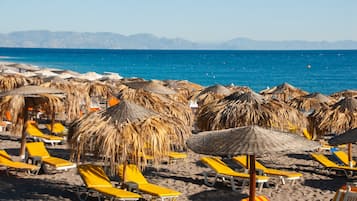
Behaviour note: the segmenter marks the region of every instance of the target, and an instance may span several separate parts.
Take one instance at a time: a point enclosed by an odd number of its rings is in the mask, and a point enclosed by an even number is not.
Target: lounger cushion
[[[169,155],[168,156],[173,159],[182,159],[187,158],[187,154],[178,152],[169,152]]]
[[[140,189],[138,190],[145,192],[149,194],[155,195],[159,197],[171,197],[171,196],[175,197],[180,195],[181,193],[170,189],[153,184],[148,183],[146,184],[139,184],[138,188]]]
[[[126,181],[130,181],[134,182],[138,184],[147,184],[148,182],[142,174],[140,170],[138,169],[136,165],[131,164],[127,164],[129,165],[126,165],[126,170],[125,179]],[[121,178],[123,178],[124,166],[125,165],[119,165],[119,169],[118,173]]]
[[[101,187],[113,187],[109,179],[102,168],[98,166],[90,165],[81,165],[79,166],[78,167],[78,171],[82,178],[88,188]]]
[[[46,157],[42,158],[42,160],[43,162],[52,166],[55,166],[56,168],[60,167],[73,166],[73,163],[69,161],[59,158],[55,157]]]
[[[28,153],[29,151],[29,156],[36,156],[45,157],[49,157],[50,155],[45,147],[43,142],[33,142],[31,143],[27,143],[26,145]]]
[[[245,173],[238,172],[233,170],[229,167],[222,161],[218,158],[214,157],[203,157],[202,156],[201,161],[205,163],[215,171],[216,173],[225,175],[230,176],[248,179],[250,176],[249,174]],[[256,178],[257,182],[263,182],[268,181],[269,178],[270,177],[257,175]]]
[[[39,169],[39,167],[34,165],[29,164],[21,162],[18,162],[12,161],[11,157],[9,156],[5,150],[0,150],[0,166],[4,166],[6,167],[20,169],[35,170]]]
[[[113,187],[93,187],[92,189],[96,190],[97,191],[106,195],[112,196],[118,198],[123,198],[121,199],[128,198],[138,198],[142,197],[138,194],[127,191]],[[124,199],[127,200],[129,199]]]

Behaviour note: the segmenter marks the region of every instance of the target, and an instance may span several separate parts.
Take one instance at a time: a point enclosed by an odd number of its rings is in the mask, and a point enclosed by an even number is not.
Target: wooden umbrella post
[[[353,167],[352,160],[352,143],[348,143],[348,156],[349,166],[352,167]]]
[[[249,201],[254,201],[255,199],[256,183],[256,174],[255,161],[256,159],[255,155],[249,155],[250,161],[249,160],[250,164],[250,188],[249,197]]]
[[[23,125],[22,131],[21,144],[20,151],[19,155],[21,159],[24,159],[25,158],[25,154],[26,138],[26,134],[27,136],[26,132],[28,116],[28,105],[25,99],[25,105],[23,109],[23,122],[24,120]]]
[[[52,111],[51,121],[51,125],[50,129],[52,129],[50,131],[52,135],[54,127],[55,119],[55,111]]]

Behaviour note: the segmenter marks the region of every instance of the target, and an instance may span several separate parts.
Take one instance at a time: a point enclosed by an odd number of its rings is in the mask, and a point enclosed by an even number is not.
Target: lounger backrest
[[[141,172],[137,166],[133,164],[127,164],[125,170],[125,180],[127,181],[131,181],[140,184],[144,184],[148,183],[144,176],[143,176]],[[123,179],[124,171],[124,166],[122,163],[118,168],[118,173],[120,178]]]
[[[9,156],[5,150],[0,150],[0,157],[5,159],[12,160],[10,154]]]
[[[247,163],[247,155],[241,155],[243,156],[239,156],[233,157],[233,161],[234,160],[239,163],[239,164],[245,168],[248,168]],[[256,169],[263,170],[263,171],[267,169],[267,168],[257,161],[255,163]]]
[[[27,126],[26,131],[29,135],[37,137],[40,137],[44,135],[36,126],[30,123],[28,123]]]
[[[216,172],[220,174],[229,174],[235,172],[234,170],[233,170],[229,167],[222,161],[218,158],[214,157],[203,157],[202,156],[201,161],[207,165]]]
[[[50,157],[50,155],[45,146],[43,142],[32,142],[30,143],[26,143],[26,148],[28,152],[29,156],[35,156],[46,157]]]
[[[332,153],[343,163],[348,166],[349,166],[349,161],[347,153],[343,151],[336,151]],[[356,162],[354,161],[352,161],[352,165],[355,166],[356,164]]]
[[[320,163],[324,166],[327,167],[338,167],[338,165],[332,161],[327,158],[327,157],[322,154],[312,153],[311,156]]]
[[[64,132],[65,128],[61,123],[57,122],[53,124],[53,129],[52,131],[55,133],[60,133]],[[51,130],[51,125],[52,124],[46,124],[47,129]]]
[[[98,166],[92,165],[81,165],[79,166],[78,167],[78,171],[81,177],[88,188],[101,187],[113,187],[109,179],[102,168]]]

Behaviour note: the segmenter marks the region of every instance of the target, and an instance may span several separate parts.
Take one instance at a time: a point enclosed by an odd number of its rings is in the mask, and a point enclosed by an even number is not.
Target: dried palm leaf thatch
[[[202,90],[203,88],[202,86],[195,83],[190,82],[186,80],[165,80],[164,82],[163,80],[163,85],[176,91],[184,97],[185,97],[186,101],[192,96],[194,92]]]
[[[90,98],[88,93],[85,93],[88,91],[88,87],[89,86],[84,83],[77,82],[73,81],[61,80],[63,81],[53,81],[42,84],[41,86],[49,87],[59,89],[65,91],[67,95],[67,97],[65,101],[65,109],[67,120],[68,121],[70,122],[80,117],[83,108],[88,109],[90,105]]]
[[[310,123],[309,132],[316,134],[317,136],[321,136],[325,134],[334,133],[342,133],[350,129],[357,127],[357,99],[352,97],[348,97],[341,100],[328,108],[322,108],[321,110],[317,111],[310,115],[309,119]]]
[[[140,157],[147,155],[153,156],[153,160],[154,164],[158,164],[166,155],[170,150],[170,145],[173,144],[184,146],[184,141],[189,137],[189,131],[187,127],[183,126],[183,123],[179,124],[179,120],[170,118],[159,114],[127,101],[121,101],[119,104],[102,111],[90,113],[77,120],[70,126],[69,135],[69,139],[72,150],[72,157],[80,161],[87,152],[93,153],[99,159],[110,163],[112,170],[115,170],[116,165],[129,160],[141,167],[147,166],[146,161]]]
[[[233,92],[229,89],[221,85],[215,85],[208,87],[203,89],[203,90],[195,92],[195,93],[190,99],[196,101],[199,107],[205,105],[214,101],[222,98],[232,93]]]
[[[108,85],[107,84],[96,81],[92,82],[89,82],[89,96],[94,97],[101,97],[106,98],[111,95],[112,95],[112,88]]]
[[[242,94],[240,92],[236,92],[224,98],[206,105],[199,109],[197,117],[197,125],[202,131],[216,130],[252,125],[256,125],[264,127],[273,128],[286,131],[291,129],[291,125],[294,125],[299,128],[305,128],[307,121],[305,117],[295,109],[282,102],[275,100],[270,100],[254,92],[250,92]]]
[[[191,126],[193,123],[193,114],[187,103],[186,105],[161,95],[148,92],[141,89],[136,90],[130,89],[125,89],[127,90],[122,90],[121,94],[117,95],[120,100],[127,100],[142,106],[146,108],[166,115],[175,117],[179,119],[184,122],[187,126]]]
[[[28,84],[28,82],[27,78],[21,75],[15,74],[17,75],[10,74],[12,75],[0,75],[0,92],[5,91],[11,90]]]
[[[162,85],[159,81],[153,80],[149,81],[143,81],[125,82],[124,84],[133,89],[142,89],[149,92],[160,94],[171,95],[169,94],[174,94],[178,93],[176,91]]]
[[[35,76],[33,77],[26,77],[27,86],[28,85],[33,85],[38,86],[42,84],[43,82],[44,84],[44,80],[40,77]]]
[[[24,121],[24,108],[25,106],[39,109],[43,110],[47,114],[52,114],[52,112],[62,112],[64,107],[63,102],[63,96],[54,95],[50,94],[26,95],[22,94],[17,95],[11,95],[2,97],[0,104],[0,109],[3,115],[4,111],[9,111],[12,116],[11,120],[13,126],[11,129],[13,134],[21,134],[22,129],[24,124],[23,119]]]
[[[313,93],[306,95],[297,97],[289,101],[289,105],[299,110],[300,111],[309,115],[310,114],[317,110],[319,110],[323,107],[327,107],[332,104],[336,101],[332,98],[319,93]]]
[[[259,93],[269,98],[276,99],[286,102],[287,102],[292,99],[299,96],[303,96],[308,94],[308,92],[304,91],[293,86],[287,83],[283,83],[283,84],[273,87],[274,88],[264,90]]]
[[[357,97],[357,90],[342,90],[344,91],[340,91],[332,94],[330,96],[336,99],[336,100],[340,100],[347,97]]]

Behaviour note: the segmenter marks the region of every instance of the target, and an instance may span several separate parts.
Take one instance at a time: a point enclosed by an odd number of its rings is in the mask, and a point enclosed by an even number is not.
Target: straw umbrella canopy
[[[343,144],[353,143],[357,142],[357,128],[353,128],[353,129],[347,131],[341,134],[330,139],[328,142],[330,145],[335,146]]]
[[[289,101],[290,106],[291,106],[295,108],[304,113],[309,114],[313,113],[314,111],[319,110],[323,107],[327,107],[331,104],[335,103],[334,99],[331,98],[320,93],[313,93],[306,95],[297,97]]]
[[[137,82],[128,82],[124,83],[124,84],[133,89],[142,89],[149,92],[158,93],[156,94],[171,95],[176,94],[177,92],[154,81],[139,81]]]
[[[27,80],[26,77],[17,74],[14,74],[10,75],[0,75],[0,91],[6,91],[10,90],[23,86],[27,84]]]
[[[93,153],[97,156],[102,156],[101,161],[110,162],[111,170],[115,170],[115,166],[119,163],[125,163],[129,160],[141,167],[146,166],[146,160],[141,160],[140,156],[151,155],[154,159],[154,164],[157,164],[170,150],[170,145],[174,144],[179,146],[183,146],[190,133],[189,129],[180,120],[165,116],[128,101],[123,100],[118,104],[105,110],[97,112],[89,113],[73,123],[70,127],[69,132],[69,140],[73,151],[72,156],[79,160],[88,152]]]
[[[186,80],[165,80],[164,82],[163,80],[163,85],[172,89],[173,89],[185,97],[187,101],[191,96],[192,96],[194,92],[202,90],[203,88],[202,86],[195,83],[190,82]]]
[[[254,92],[250,92],[242,94],[240,92],[236,92],[222,99],[204,106],[198,111],[197,120],[197,126],[203,130],[216,130],[252,125],[258,125],[264,127],[271,127],[282,130],[289,130],[291,124],[301,128],[306,127],[307,121],[300,112],[284,103],[277,100],[269,100],[263,96]]]
[[[344,91],[340,91],[332,94],[330,96],[338,100],[339,100],[346,97],[356,97],[357,95],[357,90],[342,90]]]
[[[249,164],[250,170],[250,196],[249,200],[255,200],[255,179],[256,175],[255,168],[255,156],[265,154],[275,154],[278,152],[291,152],[314,149],[318,147],[319,143],[305,139],[306,138],[294,134],[276,131],[269,129],[262,128],[258,126],[248,126],[244,127],[213,131],[208,131],[193,135],[190,138],[186,143],[188,147],[197,153],[219,156],[233,156],[241,154],[246,154],[250,156]]]
[[[193,100],[195,100],[199,106],[202,106],[215,101],[224,97],[232,93],[233,91],[221,85],[217,84],[218,85],[215,85],[207,87],[193,95],[190,99]]]
[[[64,92],[60,90],[56,89],[38,86],[24,86],[10,91],[4,92],[0,94],[1,99],[0,106],[1,111],[10,111],[12,115],[12,122],[15,126],[17,131],[22,134],[20,156],[24,156],[25,151],[26,135],[25,129],[28,116],[28,107],[34,107],[39,106],[48,113],[53,113],[62,111],[63,105]]]
[[[66,100],[64,101],[65,105],[65,109],[67,121],[72,121],[80,117],[82,112],[82,107],[88,108],[90,104],[90,98],[87,92],[88,91],[88,87],[85,83],[81,82],[72,81],[64,80],[51,80],[53,81],[49,82],[40,85],[46,87],[55,88],[63,91],[66,92],[67,96]]]
[[[299,96],[303,96],[308,94],[308,92],[304,91],[293,86],[287,83],[283,83],[283,84],[276,86],[272,88],[261,91],[260,94],[273,99],[277,99],[282,101],[287,102],[292,99]]]
[[[168,97],[162,95],[149,92],[142,89],[135,90],[133,89],[122,88],[122,90],[117,97],[121,100],[128,100],[144,107],[151,110],[170,116],[177,118],[184,122],[187,126],[191,126],[193,123],[193,114],[191,110],[187,104],[183,104],[174,100],[173,100]]]
[[[310,121],[311,127],[309,131],[313,132],[315,130],[317,135],[320,136],[329,133],[342,133],[350,129],[357,127],[357,98],[348,97],[343,99],[338,102],[327,108],[322,108],[321,110],[317,111],[310,115],[309,119]]]

